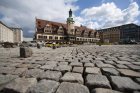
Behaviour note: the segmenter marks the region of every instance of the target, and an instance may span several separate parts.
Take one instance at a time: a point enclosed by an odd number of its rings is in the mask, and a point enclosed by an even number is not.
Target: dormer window
[[[81,31],[78,29],[76,29],[76,35],[79,36],[80,36],[82,31]]]
[[[62,34],[60,35],[64,34],[64,30],[62,26],[59,26],[58,30],[58,34]]]
[[[48,23],[44,29],[44,33],[52,33],[52,29],[50,25]]]
[[[62,25],[61,27],[60,25],[59,30],[63,30]]]

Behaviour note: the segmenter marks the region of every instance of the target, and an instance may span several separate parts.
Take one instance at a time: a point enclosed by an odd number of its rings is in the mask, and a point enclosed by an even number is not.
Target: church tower
[[[75,33],[74,29],[75,31],[74,24],[75,23],[72,17],[72,10],[70,8],[69,13],[69,17],[67,18],[67,22],[68,34],[70,35],[74,35]]]

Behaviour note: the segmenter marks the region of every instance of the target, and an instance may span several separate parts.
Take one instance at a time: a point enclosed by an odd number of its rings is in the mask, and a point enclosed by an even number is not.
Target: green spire
[[[67,19],[67,23],[74,23],[74,21],[72,17],[72,10],[70,8],[69,13],[69,17]]]

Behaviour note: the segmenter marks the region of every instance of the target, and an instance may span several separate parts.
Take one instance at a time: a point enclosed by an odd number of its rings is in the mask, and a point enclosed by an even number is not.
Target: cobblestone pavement
[[[28,58],[19,58],[19,48],[7,49],[0,48],[0,93],[140,93],[140,45],[124,45],[118,46],[120,45],[96,46],[97,45],[92,46],[65,47],[55,49],[47,48],[38,49],[33,47],[33,56]]]

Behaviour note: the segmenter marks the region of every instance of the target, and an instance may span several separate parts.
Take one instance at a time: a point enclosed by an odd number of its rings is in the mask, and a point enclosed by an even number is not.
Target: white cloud
[[[1,0],[0,7],[0,15],[4,16],[0,19],[0,20],[6,23],[11,26],[15,25],[24,28],[28,29],[29,33],[33,30],[34,30],[35,18],[35,17],[44,19],[49,20],[56,21],[65,22],[67,17],[68,17],[68,12],[71,7],[73,11],[75,11],[80,8],[72,3],[78,1],[76,0],[44,0]]]
[[[84,21],[85,21],[82,17],[78,16],[79,17],[74,17],[75,25],[78,26],[83,25]]]
[[[130,3],[130,4],[127,9],[122,10],[115,5],[116,4],[112,2],[110,3],[103,3],[101,6],[97,7],[93,7],[84,9],[81,13],[83,15],[87,22],[86,21],[87,25],[92,22],[91,21],[91,19],[93,24],[95,21],[95,26],[93,27],[97,28],[108,27],[119,25],[120,25],[133,22],[135,23],[139,21],[136,19],[140,14],[139,7],[137,3],[135,2]]]

